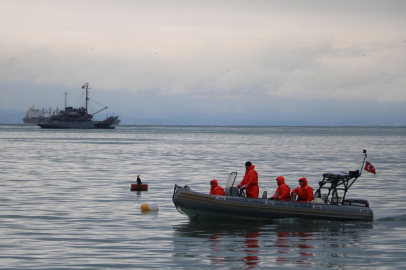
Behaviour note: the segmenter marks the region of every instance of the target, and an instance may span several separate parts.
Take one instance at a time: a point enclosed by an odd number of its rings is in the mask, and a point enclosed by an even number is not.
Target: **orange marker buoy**
[[[148,189],[148,184],[131,184],[131,186],[130,190],[133,191],[147,191]]]

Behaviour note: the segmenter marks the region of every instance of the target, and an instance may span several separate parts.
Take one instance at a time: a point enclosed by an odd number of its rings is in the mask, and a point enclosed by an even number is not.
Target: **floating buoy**
[[[156,202],[151,202],[153,203],[145,203],[141,205],[141,209],[143,212],[148,211],[159,211],[158,206]]]
[[[133,191],[144,191],[148,190],[148,184],[131,184],[131,186],[130,190]]]

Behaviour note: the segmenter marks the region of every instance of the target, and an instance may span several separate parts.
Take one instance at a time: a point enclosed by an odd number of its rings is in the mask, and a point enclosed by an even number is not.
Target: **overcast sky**
[[[299,122],[308,123],[343,123],[364,122],[382,124],[406,124],[406,1],[254,1],[148,1],[104,0],[12,1],[0,0],[0,111],[26,111],[34,102],[37,107],[64,108],[64,92],[68,92],[68,105],[81,106],[82,85],[87,81],[91,86],[90,98],[109,107],[109,113],[135,118],[196,119],[195,124],[263,124]]]

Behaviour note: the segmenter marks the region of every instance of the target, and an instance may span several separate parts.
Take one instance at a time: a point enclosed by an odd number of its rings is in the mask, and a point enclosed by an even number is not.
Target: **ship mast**
[[[65,92],[64,95],[65,93],[65,110],[66,112],[67,102],[67,94],[69,93]]]
[[[89,101],[88,94],[88,83],[84,84],[86,85],[86,117],[88,114],[88,99]]]

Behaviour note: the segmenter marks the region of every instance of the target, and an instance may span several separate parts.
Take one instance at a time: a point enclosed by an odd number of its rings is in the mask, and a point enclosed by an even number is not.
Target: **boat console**
[[[232,172],[228,177],[226,184],[225,191],[225,195],[228,196],[239,197],[240,195],[237,187],[234,187],[234,183],[237,176],[237,172]]]

